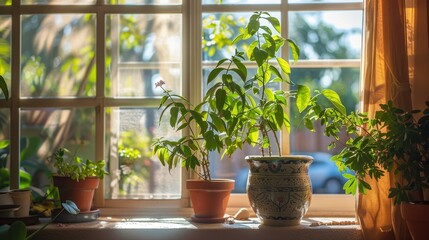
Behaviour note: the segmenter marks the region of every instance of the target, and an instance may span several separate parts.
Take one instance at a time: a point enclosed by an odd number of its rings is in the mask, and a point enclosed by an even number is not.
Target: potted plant
[[[352,112],[348,115],[339,112],[334,109],[323,109],[310,107],[306,117],[317,119],[325,126],[325,135],[334,137],[331,147],[342,145],[342,151],[331,159],[336,162],[340,172],[348,168],[355,174],[343,174],[348,180],[344,186],[345,192],[354,194],[358,191],[364,193],[372,188],[364,179],[365,175],[377,180],[386,172],[394,172],[395,180],[390,189],[388,197],[393,199],[395,204],[400,204],[401,211],[404,219],[407,220],[407,224],[414,239],[425,239],[427,232],[420,233],[413,232],[419,228],[427,231],[429,210],[429,201],[423,197],[429,185],[429,102],[426,102],[427,108],[422,112],[418,110],[408,112],[396,107],[390,101],[380,105],[380,110],[376,112],[374,118],[368,118],[367,114]],[[340,139],[337,134],[342,129],[347,129],[348,139]],[[421,215],[411,215],[410,210]]]
[[[166,112],[170,113],[169,120],[170,126],[176,131],[187,130],[190,134],[175,140],[161,138],[156,140],[153,146],[153,151],[158,157],[162,165],[167,166],[170,170],[178,165],[184,167],[198,176],[198,179],[190,179],[186,181],[186,186],[189,191],[192,204],[195,213],[192,217],[192,221],[210,223],[221,222],[225,222],[225,213],[231,190],[234,188],[234,180],[226,179],[211,179],[210,168],[209,155],[211,151],[215,151],[219,152],[225,147],[222,137],[217,134],[222,131],[225,125],[222,121],[213,111],[207,98],[196,106],[192,106],[187,99],[168,90],[162,86],[166,83],[162,80],[155,84],[164,91],[164,95],[161,100],[159,108],[163,108],[160,117],[160,122]]]
[[[73,201],[81,211],[83,213],[90,211],[95,189],[98,188],[99,180],[103,179],[104,175],[108,174],[104,169],[105,164],[104,160],[98,161],[95,163],[89,160],[85,161],[78,156],[72,156],[67,148],[60,148],[53,154],[52,159],[57,170],[57,174],[53,176],[53,184],[58,188],[61,201],[62,202],[69,200]]]
[[[262,156],[248,156],[247,161],[250,166],[250,171],[247,190],[251,206],[260,219],[262,224],[280,226],[297,225],[307,210],[311,200],[311,183],[308,174],[308,168],[312,161],[312,156],[274,156],[273,147],[280,154],[280,141],[277,135],[280,130],[289,130],[290,126],[288,111],[290,98],[296,98],[296,104],[300,112],[305,110],[311,104],[319,105],[319,98],[311,101],[310,90],[307,86],[294,84],[289,77],[291,70],[289,63],[277,53],[283,45],[288,44],[294,61],[298,60],[300,49],[293,40],[280,37],[280,21],[266,12],[256,12],[250,17],[246,27],[241,29],[239,34],[232,43],[242,43],[247,46],[246,52],[236,50],[235,54],[230,58],[221,59],[208,76],[208,84],[215,85],[207,93],[206,98],[212,108],[225,124],[221,132],[226,135],[222,138],[226,145],[225,154],[231,154],[246,144],[259,148]],[[337,105],[339,97],[333,90],[325,89],[320,92],[329,105],[343,112],[343,104]],[[252,62],[256,67],[256,73],[250,77],[245,60]],[[281,83],[290,86],[292,90],[272,89]],[[307,118],[305,126],[312,129],[312,122]],[[220,76],[220,81],[214,82]]]

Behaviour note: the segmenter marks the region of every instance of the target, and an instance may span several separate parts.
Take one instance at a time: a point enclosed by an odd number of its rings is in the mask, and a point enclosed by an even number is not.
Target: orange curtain
[[[367,0],[365,4],[365,29],[362,95],[363,95],[362,110],[368,112],[371,116],[377,110],[380,103],[384,103],[391,98],[395,105],[407,110],[416,109],[423,109],[425,101],[429,100],[428,90],[429,86],[429,65],[428,16],[429,8],[427,0]],[[372,185],[372,190],[365,195],[358,195],[357,213],[365,239],[375,239],[379,240],[390,239],[404,240],[411,239],[404,223],[401,218],[398,209],[387,196],[394,174],[388,174],[377,182],[370,179],[365,179]]]

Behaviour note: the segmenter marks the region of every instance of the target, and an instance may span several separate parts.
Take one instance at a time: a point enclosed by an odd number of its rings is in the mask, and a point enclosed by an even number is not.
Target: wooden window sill
[[[51,224],[45,229],[33,238],[33,240],[43,239],[44,240],[69,240],[101,239],[106,240],[113,239],[130,240],[135,239],[144,240],[146,239],[155,240],[185,240],[200,239],[209,240],[244,239],[248,240],[259,239],[269,240],[292,239],[296,240],[305,239],[317,239],[321,240],[326,239],[338,239],[361,240],[362,236],[359,225],[353,224],[355,218],[305,218],[299,226],[287,227],[268,227],[260,225],[258,219],[252,218],[248,221],[237,221],[233,224],[203,224],[190,222],[188,218],[174,217],[170,218],[134,217],[110,217],[102,216],[96,221],[84,223],[64,224]],[[33,231],[41,225],[29,226],[29,231]],[[331,224],[347,223],[350,225],[333,225]],[[315,225],[322,224],[319,226],[311,226]]]

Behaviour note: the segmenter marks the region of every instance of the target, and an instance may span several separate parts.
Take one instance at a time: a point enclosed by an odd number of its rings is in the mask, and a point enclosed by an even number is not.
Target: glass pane
[[[233,44],[232,42],[239,33],[239,29],[246,26],[248,20],[252,13],[239,13],[204,13],[202,16],[202,24],[203,38],[202,42],[203,46],[203,55],[202,57],[203,61],[217,61],[223,58],[228,58],[234,54],[236,48],[245,52],[249,44],[256,39],[252,38],[246,41],[242,41],[240,45]],[[277,12],[271,12],[270,14],[275,17],[280,19],[280,14]]]
[[[8,109],[0,109],[0,191],[8,190],[10,183],[10,173],[9,169],[10,165],[9,150],[9,144],[10,134],[9,130],[10,128],[10,115]]]
[[[263,0],[265,1],[257,0],[203,0],[203,4],[280,4],[281,0]]]
[[[360,59],[362,36],[362,11],[326,11],[324,12],[291,12],[289,15],[289,37],[297,43],[301,50],[300,59]]]
[[[155,88],[155,82],[163,79],[171,90],[180,93],[181,85],[182,53],[182,38],[181,15],[177,14],[149,14],[145,15],[139,14],[109,14],[106,18],[106,95],[114,97],[149,97],[157,95]]]
[[[43,108],[41,109],[25,109],[21,111],[21,167],[27,173],[31,183],[33,195],[38,197],[43,196],[50,186],[51,182],[50,176],[55,170],[53,166],[53,162],[48,159],[59,147],[68,148],[71,152],[85,159],[95,160],[95,110],[92,108],[66,109]]]
[[[95,4],[96,2],[96,0],[21,0],[21,3],[30,5],[31,4],[36,4],[55,5],[70,5],[77,4],[82,5]]]
[[[334,149],[328,150],[328,144],[333,140],[324,136],[323,129],[318,123],[314,123],[315,132],[311,132],[306,129],[304,125],[293,100],[291,101],[291,116],[292,122],[290,142],[291,153],[310,155],[314,157],[314,162],[310,167],[309,173],[312,181],[314,193],[326,193],[331,194],[344,193],[342,187],[346,180],[338,170],[335,163],[330,160],[331,156],[338,153],[340,149]],[[293,69],[291,77],[297,84],[303,84],[309,86],[312,90],[317,89],[327,88],[335,90],[340,96],[348,112],[358,109],[359,99],[359,68],[319,68],[303,69]]]
[[[168,118],[164,117],[164,122],[158,125],[158,121],[160,112],[155,108],[124,108],[108,108],[106,120],[106,144],[108,153],[106,157],[110,174],[106,177],[105,196],[109,199],[178,199],[181,195],[181,169],[177,168],[169,172],[167,168],[161,165],[156,156],[152,156],[151,146],[155,138],[163,137],[168,138],[179,138],[180,134],[177,133],[169,127]]]
[[[0,0],[0,6],[3,5],[9,6],[12,5],[12,0]]]
[[[10,83],[11,71],[10,73],[11,68],[10,64],[11,58],[11,17],[7,15],[0,15],[0,71],[0,75],[5,79],[8,86],[9,92],[9,96],[10,94]],[[4,98],[3,92],[1,90],[0,93],[0,98]]]
[[[182,2],[182,0],[105,0],[103,1],[107,4],[129,5],[171,5],[175,4],[173,5],[181,4]]]
[[[290,0],[287,2],[292,3],[344,3],[344,2],[348,3],[363,2],[363,0]]]
[[[47,15],[26,15],[22,16],[22,27],[21,25],[22,36],[21,41],[22,51],[21,62],[22,80],[21,96],[38,98],[47,97],[86,97],[95,95],[95,83],[96,79],[95,64],[95,15],[89,14],[51,14]]]

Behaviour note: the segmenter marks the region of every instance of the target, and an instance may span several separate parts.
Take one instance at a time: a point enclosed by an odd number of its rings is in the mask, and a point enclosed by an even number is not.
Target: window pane
[[[10,167],[9,148],[9,139],[10,131],[9,133],[10,125],[10,118],[9,109],[0,109],[0,191],[7,190],[9,189],[10,182],[9,178],[10,174],[9,167]]]
[[[0,6],[3,5],[11,6],[10,5],[12,4],[12,0],[0,0]]]
[[[125,5],[123,4],[130,5],[142,5],[146,4],[151,5],[158,5],[181,4],[182,2],[182,0],[105,0],[103,1],[108,4],[112,4]]]
[[[126,14],[121,15],[115,14],[107,15],[106,24],[106,95],[114,97],[147,97],[154,96],[155,92],[154,85],[159,79],[163,79],[171,90],[180,93],[181,85],[182,53],[181,54],[182,42],[181,15],[177,14],[146,14],[148,15]]]
[[[246,26],[248,20],[252,13],[247,12],[245,13],[205,13],[202,15],[203,47],[203,55],[202,57],[203,61],[217,61],[223,58],[228,58],[234,54],[236,48],[241,51],[247,52],[245,50],[256,38],[251,38],[246,41],[242,41],[239,45],[231,43],[239,33],[239,29]],[[280,19],[280,14],[277,12],[270,12],[271,15]],[[270,27],[273,32],[276,31]],[[265,25],[262,20],[262,25]]]
[[[318,123],[314,123],[315,132],[311,132],[306,129],[304,125],[293,100],[291,101],[291,115],[292,123],[290,140],[291,152],[299,154],[304,154],[313,156],[314,162],[310,167],[309,173],[313,184],[313,192],[318,193],[344,193],[342,187],[346,180],[338,170],[335,163],[330,160],[331,156],[338,153],[340,149],[334,149],[328,150],[328,146],[332,139],[324,136],[322,127]],[[358,109],[359,99],[359,68],[301,68],[292,70],[291,78],[298,84],[303,84],[309,86],[312,90],[326,88],[335,90],[340,96],[348,112]],[[346,132],[342,132],[344,137]]]
[[[81,5],[94,4],[96,3],[96,0],[21,0],[21,3],[30,5],[31,4],[37,4],[56,5],[66,5],[71,4],[69,5],[77,4]]]
[[[28,175],[31,180],[31,184],[33,191],[33,195],[39,196],[45,194],[51,183],[50,176],[55,170],[49,158],[58,147],[66,147],[73,153],[85,159],[95,160],[95,110],[92,108],[66,109],[42,108],[40,109],[25,109],[21,111],[21,167]]]
[[[110,174],[106,179],[106,198],[111,199],[176,199],[181,197],[181,172],[180,168],[172,170],[170,173],[167,168],[162,166],[156,156],[152,156],[151,146],[155,138],[163,137],[168,138],[177,138],[181,136],[169,127],[168,116],[165,116],[162,123],[158,125],[158,120],[160,112],[155,108],[108,108],[106,122],[106,143],[108,154],[106,157]]]
[[[300,59],[359,59],[361,51],[362,27],[362,11],[328,11],[324,12],[291,12],[289,15],[289,24],[290,38],[296,41],[301,50]]]
[[[0,15],[0,71],[0,75],[4,77],[8,86],[9,92],[9,96],[10,94],[10,83],[11,71],[10,73],[11,68],[10,64],[11,56],[11,17],[7,15]],[[0,98],[4,98],[4,94],[0,90]]]
[[[95,95],[95,82],[96,78],[95,69],[95,15],[87,14],[51,14],[47,15],[26,15],[22,16],[21,37],[22,54],[21,61],[22,80],[21,96],[28,97],[86,97]]]
[[[259,0],[203,0],[203,4],[280,4],[281,0],[267,0],[263,1]]]
[[[345,3],[343,2],[350,3],[360,2],[360,3],[364,0],[289,0],[289,3],[322,3]]]

